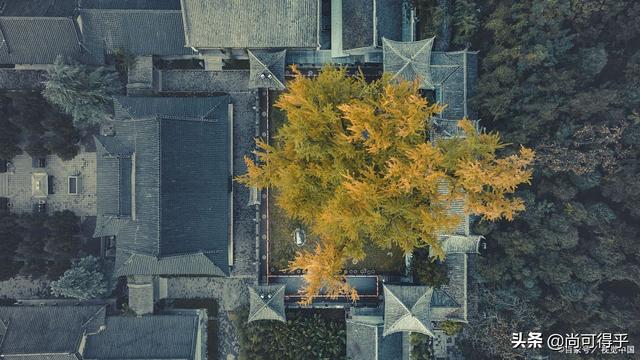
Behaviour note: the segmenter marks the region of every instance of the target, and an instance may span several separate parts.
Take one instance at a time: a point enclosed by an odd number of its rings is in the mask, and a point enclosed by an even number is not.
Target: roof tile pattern
[[[275,52],[271,52],[256,50],[254,51],[248,50],[250,65],[250,77],[249,88],[265,88],[277,90],[285,90],[284,80],[285,82],[285,64],[286,50]]]
[[[124,148],[132,148],[131,170],[120,166],[127,158],[104,156],[98,158],[98,178],[111,189],[111,197],[106,190],[103,194],[107,199],[98,199],[99,207],[98,218],[113,216],[114,198],[118,200],[118,210],[122,203],[133,211],[129,222],[98,221],[98,226],[117,228],[117,263],[119,275],[152,274],[194,274],[223,275],[228,272],[228,247],[229,191],[228,96],[212,97],[120,97],[115,100],[115,138],[110,145],[123,143],[123,147],[114,146],[98,147],[99,152]],[[133,198],[136,203],[126,203]],[[102,230],[96,234],[106,233]]]
[[[402,359],[402,340],[403,334],[399,333],[391,334],[383,337],[383,326],[382,317],[377,323],[373,321],[363,321],[354,315],[353,319],[346,319],[347,343],[347,358],[354,360],[381,360]]]
[[[80,9],[79,21],[82,25],[82,31],[85,43],[95,61],[104,61],[104,55],[113,55],[120,49],[131,55],[186,55],[195,53],[192,49],[185,46],[181,11],[177,10],[94,9]]]
[[[285,284],[281,285],[259,286],[249,286],[250,306],[250,310],[248,318],[248,322],[260,320],[274,320],[284,322],[286,322],[284,299],[285,289]]]
[[[343,23],[342,38],[343,48],[347,50],[379,46],[381,45],[381,39],[384,38],[395,40],[401,40],[402,34],[402,10],[403,2],[396,0],[346,0],[342,2],[342,15]]]
[[[394,79],[401,79],[411,81],[419,79],[421,89],[434,89],[430,66],[431,62],[431,51],[433,44],[434,38],[411,42],[399,42],[383,38],[383,63],[384,71],[391,73]]]
[[[0,328],[5,327],[4,335],[0,331],[0,355],[43,354],[69,354],[77,352],[83,332],[97,332],[104,323],[105,312],[103,306],[58,306],[54,307],[36,306],[2,306],[0,310]]]
[[[431,325],[431,299],[433,295],[433,288],[425,286],[384,285],[384,296],[385,300],[384,309],[384,336],[398,332],[417,332],[432,336]]]
[[[82,47],[80,38],[72,19],[61,17],[0,17],[0,64],[52,64],[58,56],[67,61],[80,61],[84,59],[86,53]]]
[[[194,315],[153,315],[155,316],[133,317],[115,316],[106,318],[106,329],[97,334],[88,337],[84,359],[90,360],[95,359],[193,359],[195,355],[195,346],[198,323],[198,317]]]
[[[318,47],[317,22],[317,0],[274,0],[266,1],[244,0],[212,0],[208,1],[194,0],[181,0],[187,46],[198,48],[312,48]]]

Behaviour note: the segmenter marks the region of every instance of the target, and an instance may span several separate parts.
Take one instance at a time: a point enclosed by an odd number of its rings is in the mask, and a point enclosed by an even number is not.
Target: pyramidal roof
[[[284,82],[285,64],[286,50],[275,52],[256,50],[253,51],[247,50],[249,56],[250,66],[250,77],[249,88],[266,88],[278,90],[284,90],[285,88]]]
[[[394,79],[402,79],[410,81],[420,79],[420,88],[425,89],[435,89],[431,75],[431,54],[434,38],[410,42],[403,42],[395,41],[383,38],[383,63],[384,71],[391,73]]]
[[[248,319],[248,322],[259,320],[273,320],[286,322],[284,300],[285,284],[280,285],[249,286],[250,304],[250,311]]]
[[[384,285],[384,326],[383,337],[398,332],[418,332],[434,337],[431,328],[431,301],[434,290],[432,287],[424,286],[402,285]]]

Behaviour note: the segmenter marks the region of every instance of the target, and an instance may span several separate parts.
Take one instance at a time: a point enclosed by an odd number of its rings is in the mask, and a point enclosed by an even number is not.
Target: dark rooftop
[[[104,55],[112,55],[119,49],[125,50],[129,55],[185,55],[194,53],[192,49],[185,47],[184,31],[182,21],[181,10],[156,10],[88,9],[81,9],[79,21],[82,27],[82,32],[85,44],[96,61],[103,60]]]
[[[109,185],[106,190],[98,190],[98,223],[102,224],[114,214],[117,204],[120,218],[129,214],[121,208],[130,207],[132,216],[123,224],[115,222],[117,232],[119,275],[136,274],[168,274],[189,271],[193,274],[207,272],[217,275],[228,271],[229,172],[229,159],[228,96],[211,97],[121,97],[116,100],[115,138],[98,137],[98,142],[104,145],[103,141],[109,139],[114,150],[130,148],[135,152],[135,160],[128,160],[125,150],[113,151],[126,154],[118,157],[98,156],[98,185]],[[206,270],[212,261],[220,270]],[[130,171],[122,164],[136,163]],[[133,178],[135,189],[127,188]],[[135,204],[126,201],[135,196]],[[98,148],[104,156],[105,149]],[[194,269],[195,264],[204,269]],[[114,199],[121,199],[114,205]]]
[[[272,0],[268,1],[240,0],[231,1],[225,0],[212,0],[208,1],[194,0],[181,0],[187,45],[198,48],[281,48],[294,47],[314,48],[318,47],[317,20],[317,0]]]
[[[104,324],[105,312],[104,306],[5,306],[0,308],[0,355],[10,355],[42,353],[55,354],[63,353],[68,354],[77,352],[83,332],[98,332],[100,325]]]
[[[83,359],[194,359],[195,346],[198,323],[198,317],[194,315],[155,315],[153,316],[133,317],[115,316],[106,318],[106,329],[94,335],[88,337]]]
[[[383,37],[395,40],[401,40],[402,36],[402,1],[392,0],[351,0],[342,2],[342,10],[343,28],[342,33],[343,49],[347,50],[354,49],[377,46],[381,46]]]
[[[51,64],[59,55],[65,60],[82,61],[86,53],[82,48],[79,34],[72,19],[63,17],[0,17],[0,64]]]
[[[180,10],[180,0],[105,0],[79,0],[79,7],[83,9],[136,9],[147,10],[151,9],[174,10]]]

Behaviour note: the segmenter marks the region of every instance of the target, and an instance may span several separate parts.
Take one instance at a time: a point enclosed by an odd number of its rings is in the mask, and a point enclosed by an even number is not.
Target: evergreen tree
[[[455,0],[454,10],[452,15],[453,31],[452,43],[459,46],[465,47],[469,45],[472,38],[477,32],[479,25],[478,10],[474,0]]]
[[[87,256],[73,263],[72,267],[63,274],[60,279],[51,283],[51,291],[54,296],[59,296],[73,298],[80,300],[84,300],[98,298],[107,294],[107,282],[98,259],[92,256]]]
[[[67,65],[58,57],[52,67],[48,69],[43,96],[52,104],[58,107],[64,112],[72,116],[76,126],[82,128],[98,123],[111,117],[112,109],[112,95],[116,94],[120,88],[117,78],[117,74],[110,72],[103,68],[90,68],[84,65]]]

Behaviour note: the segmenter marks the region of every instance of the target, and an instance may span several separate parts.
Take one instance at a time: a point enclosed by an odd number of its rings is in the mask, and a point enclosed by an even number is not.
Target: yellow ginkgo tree
[[[289,265],[289,270],[300,269],[305,271],[306,286],[302,290],[303,302],[310,303],[321,291],[330,297],[347,296],[355,300],[359,297],[347,284],[342,271],[346,260],[363,260],[365,244],[370,243],[382,249],[398,246],[407,253],[418,247],[429,247],[433,256],[443,258],[444,254],[439,243],[440,235],[456,227],[461,219],[448,211],[453,201],[464,199],[466,211],[491,220],[513,218],[514,214],[524,209],[523,202],[512,195],[519,184],[529,183],[534,152],[522,146],[514,155],[499,158],[497,151],[505,147],[497,134],[478,132],[471,121],[462,118],[459,123],[463,136],[429,141],[430,120],[444,109],[441,105],[428,103],[420,94],[416,83],[391,81],[387,76],[368,84],[362,76],[348,76],[344,68],[326,67],[314,78],[305,78],[294,68],[297,77],[288,83],[288,89],[277,99],[276,106],[286,113],[286,122],[277,131],[271,144],[257,139],[256,162],[246,157],[247,173],[238,179],[241,183],[262,188],[270,187],[277,190],[276,202],[290,218],[303,222],[320,240],[314,251],[301,251]]]

